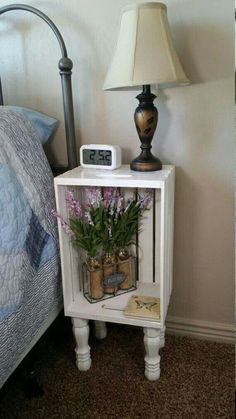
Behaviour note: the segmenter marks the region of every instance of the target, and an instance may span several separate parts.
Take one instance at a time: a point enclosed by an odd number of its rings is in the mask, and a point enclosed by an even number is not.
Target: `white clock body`
[[[80,165],[85,168],[89,168],[111,170],[118,169],[121,165],[121,149],[118,145],[98,144],[90,144],[81,146],[80,151]]]

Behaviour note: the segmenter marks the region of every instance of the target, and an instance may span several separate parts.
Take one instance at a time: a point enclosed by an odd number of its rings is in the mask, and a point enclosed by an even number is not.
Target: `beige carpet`
[[[98,341],[92,336],[90,340],[92,359],[92,368],[86,372],[77,371],[74,360],[74,343],[69,320],[58,319],[37,345],[37,369],[39,373],[39,378],[45,392],[43,397],[36,399],[26,399],[23,394],[21,383],[21,367],[12,377],[2,393],[0,405],[0,417],[4,419],[38,418],[51,419],[72,418],[85,419],[96,418],[106,419],[110,418],[131,419],[141,418],[154,419],[213,419],[222,418],[229,419],[234,418],[234,349],[232,345],[201,341],[188,338],[167,336],[166,345],[161,351],[161,379],[155,382],[149,382],[144,376],[144,357],[143,334],[141,329],[117,325],[108,324],[108,337],[102,341]]]

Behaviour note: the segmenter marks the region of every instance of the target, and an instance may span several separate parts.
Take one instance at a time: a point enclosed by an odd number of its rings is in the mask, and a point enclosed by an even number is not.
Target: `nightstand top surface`
[[[132,171],[128,165],[123,165],[118,169],[114,170],[94,169],[83,168],[79,166],[54,178],[55,185],[62,185],[101,186],[130,187],[158,188],[168,177],[174,170],[174,166],[170,165],[164,165],[162,170],[151,172],[140,172]]]

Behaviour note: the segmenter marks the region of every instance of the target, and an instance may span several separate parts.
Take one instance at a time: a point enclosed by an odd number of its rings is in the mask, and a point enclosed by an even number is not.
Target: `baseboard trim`
[[[235,343],[235,330],[234,325],[221,323],[209,322],[198,320],[188,319],[179,317],[171,316],[167,316],[166,323],[166,330],[168,334],[187,336],[196,338],[201,339],[227,343]]]

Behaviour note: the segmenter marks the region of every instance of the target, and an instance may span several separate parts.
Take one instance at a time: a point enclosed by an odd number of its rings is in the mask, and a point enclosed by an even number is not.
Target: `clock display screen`
[[[105,166],[111,166],[112,162],[112,159],[111,154],[112,156],[111,150],[107,150],[89,149],[84,149],[83,152],[83,160],[84,164],[96,165]]]

